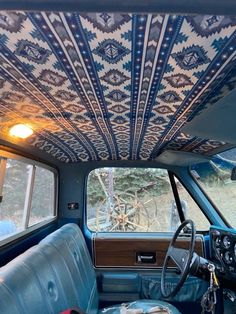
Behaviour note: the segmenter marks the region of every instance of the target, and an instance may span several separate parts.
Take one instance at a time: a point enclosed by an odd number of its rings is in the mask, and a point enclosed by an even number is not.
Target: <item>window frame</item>
[[[222,220],[226,227],[231,228],[233,228],[229,223],[220,210],[211,198],[203,188],[198,182],[194,175],[192,174],[191,169],[192,164],[191,166],[188,167],[188,173],[191,177],[194,182],[198,187],[201,191],[202,193],[212,206],[215,210],[216,212]],[[211,224],[213,223],[209,220]]]
[[[30,233],[40,228],[49,224],[54,221],[58,219],[58,197],[59,179],[58,181],[59,174],[57,169],[47,164],[40,161],[34,160],[16,153],[9,152],[0,148],[0,158],[13,159],[27,164],[32,166],[32,172],[34,172],[33,177],[35,173],[36,166],[43,168],[52,172],[54,180],[54,189],[53,212],[53,217],[48,218],[41,221],[30,226],[29,225],[30,210],[33,209],[31,205],[23,214],[22,218],[25,217],[24,225],[24,230],[17,232],[10,236],[0,240],[0,247],[1,247],[20,238],[21,238]],[[31,204],[33,194],[34,180],[31,183],[31,188],[29,198],[31,198],[30,202]],[[2,187],[3,189],[4,182],[4,178],[1,178]],[[25,197],[26,197],[28,186],[26,187]],[[25,226],[26,222],[28,226]]]
[[[103,234],[101,233],[108,234],[147,234],[147,236],[150,234],[158,234],[167,235],[172,234],[175,232],[167,231],[156,231],[146,232],[142,231],[132,232],[126,231],[128,232],[119,232],[115,231],[111,232],[107,231],[95,231],[90,229],[88,225],[88,221],[87,216],[88,212],[87,201],[88,193],[87,195],[88,183],[88,178],[91,172],[97,169],[106,168],[110,168],[108,167],[115,168],[144,168],[163,169],[167,171],[170,186],[173,196],[176,202],[176,192],[178,196],[179,195],[177,186],[175,180],[172,185],[170,177],[172,176],[178,179],[188,193],[197,205],[210,224],[211,226],[212,222],[206,213],[202,209],[198,202],[193,196],[192,194],[183,182],[175,172],[171,169],[169,169],[160,165],[150,165],[147,167],[136,165],[127,165],[129,164],[121,165],[114,165],[116,164],[109,165],[106,163],[103,165],[97,166],[89,168],[86,172],[85,181],[84,202],[83,224],[85,231],[90,233],[88,234]],[[197,234],[204,234],[208,233],[208,230],[197,230]],[[174,191],[173,186],[174,184],[177,190],[177,191]],[[183,211],[181,206],[180,211]],[[192,175],[189,176],[192,178]],[[179,217],[181,222],[180,215]],[[179,210],[178,212],[179,215]]]
[[[211,226],[213,224],[210,218],[207,214],[202,208],[199,203],[197,199],[194,198],[191,192],[187,187],[185,183],[183,181],[178,175],[173,172],[171,172],[174,177],[179,181],[189,195],[199,208],[199,209],[205,217]],[[196,230],[196,233],[202,234],[206,234],[210,231],[208,230]],[[177,190],[178,195],[179,195],[178,186],[177,188],[176,182],[174,182]],[[190,172],[190,175],[191,179],[193,178]],[[201,189],[201,192],[204,192],[202,191]],[[204,196],[206,196],[204,193]],[[196,183],[195,180],[194,182]],[[199,186],[198,183],[197,185]]]
[[[88,195],[87,191],[88,189],[88,179],[91,172],[97,170],[95,169],[110,168],[138,168],[142,169],[143,168],[162,169],[166,171],[173,196],[175,199],[175,197],[169,177],[169,170],[166,168],[162,166],[158,165],[152,166],[154,165],[145,166],[141,165],[141,166],[137,164],[138,165],[120,164],[121,165],[115,164],[110,164],[105,163],[105,164],[97,166],[94,166],[90,168],[86,171],[85,181],[84,200],[84,206],[83,223],[83,227],[85,230],[85,232],[89,231],[89,234],[103,234],[101,233],[113,235],[120,234],[126,235],[128,234],[132,235],[137,234],[142,234],[142,235],[146,234],[147,236],[151,234],[156,234],[173,235],[174,233],[170,231],[165,232],[159,231],[154,231],[156,232],[150,231],[151,232],[143,231],[136,231],[132,232],[128,231],[123,232],[115,231],[109,232],[111,231],[99,231],[91,230],[88,225],[88,218],[87,220],[88,209],[87,205]]]

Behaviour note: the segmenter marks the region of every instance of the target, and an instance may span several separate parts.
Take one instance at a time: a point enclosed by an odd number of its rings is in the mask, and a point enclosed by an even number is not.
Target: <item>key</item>
[[[219,282],[216,276],[215,271],[213,273],[213,277],[214,287],[215,285],[218,289],[219,287]]]
[[[213,285],[213,273],[215,270],[215,266],[213,264],[209,263],[208,266],[207,266],[210,273],[210,287],[214,286]]]
[[[208,296],[209,296],[210,311],[213,313],[214,313],[214,309],[217,302],[217,298],[216,291],[219,287],[219,283],[215,273],[215,268],[214,264],[209,263],[208,265],[208,269],[210,273],[210,281],[209,292]]]
[[[215,265],[211,263],[209,263],[207,267],[209,268],[207,269],[211,272],[214,272],[215,270]]]
[[[208,269],[210,273],[210,287],[217,286],[215,287],[219,288],[219,283],[215,273],[215,268],[214,264],[209,263],[208,265]]]
[[[215,268],[214,264],[209,263],[207,266],[210,273],[210,282],[209,287],[203,297],[201,302],[202,308],[202,314],[205,311],[212,313],[214,313],[215,309],[215,306],[217,302],[217,297],[216,292],[218,288],[219,290],[219,283],[215,273]]]

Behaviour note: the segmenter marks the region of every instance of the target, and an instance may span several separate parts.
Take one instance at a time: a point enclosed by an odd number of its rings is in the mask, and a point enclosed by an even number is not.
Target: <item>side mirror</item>
[[[236,180],[236,166],[234,166],[231,172],[231,180],[234,181]]]

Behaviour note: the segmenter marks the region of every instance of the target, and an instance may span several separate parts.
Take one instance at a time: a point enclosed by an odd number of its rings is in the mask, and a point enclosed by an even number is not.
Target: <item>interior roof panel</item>
[[[236,16],[196,15],[192,16],[159,14],[94,13],[0,11],[0,121],[1,138],[11,141],[7,131],[13,124],[22,123],[30,124],[36,133],[27,140],[27,145],[38,148],[63,162],[74,162],[94,160],[153,160],[164,150],[177,150],[205,154],[226,144],[213,138],[201,138],[183,133],[182,128],[188,121],[229,93],[235,87],[236,37]]]

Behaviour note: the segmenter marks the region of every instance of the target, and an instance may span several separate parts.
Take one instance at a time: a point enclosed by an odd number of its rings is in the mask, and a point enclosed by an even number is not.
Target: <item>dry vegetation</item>
[[[144,231],[153,232],[166,232],[171,231],[171,213],[173,206],[174,200],[172,190],[157,197],[147,196],[141,200],[144,205],[145,203],[145,208],[143,207],[136,211],[136,215],[139,215],[139,217],[132,217],[132,221],[139,221],[139,225],[142,227],[138,227],[133,231],[140,232]],[[209,226],[209,223],[196,204],[185,190],[181,191],[182,195],[182,200],[187,201],[188,207],[186,218],[190,218],[194,221],[196,225],[198,230],[208,230]],[[95,220],[92,219],[88,221],[88,226],[91,230],[95,230],[99,231],[103,228],[101,226],[97,228]]]
[[[153,232],[166,232],[171,231],[171,212],[173,209],[174,200],[172,191],[170,190],[156,197],[146,195],[144,198],[140,198],[140,201],[146,205],[136,210],[136,216],[131,217],[130,220],[134,222],[138,222],[139,227],[137,227],[132,230],[118,230],[121,231],[133,231],[140,232],[144,231]],[[236,184],[232,182],[228,184],[217,184],[205,185],[204,187],[210,197],[221,211],[229,223],[235,228],[236,226],[236,216],[235,212],[236,200]],[[182,186],[178,184],[179,192],[181,200],[186,202],[187,204],[186,218],[192,219],[195,223],[198,230],[208,230],[210,225],[208,221],[198,206],[188,193]],[[88,220],[88,227],[92,230],[100,231],[103,230],[105,231],[99,223],[101,217],[100,208],[103,207],[98,205],[96,208],[98,209],[98,216],[97,225],[94,219]],[[107,230],[108,231],[112,230],[110,226]],[[116,228],[111,231],[118,231]],[[114,226],[114,222],[110,225]]]

